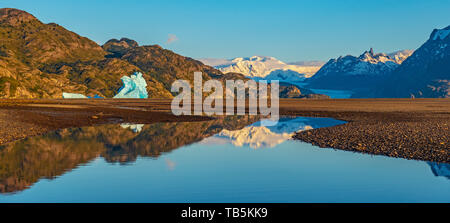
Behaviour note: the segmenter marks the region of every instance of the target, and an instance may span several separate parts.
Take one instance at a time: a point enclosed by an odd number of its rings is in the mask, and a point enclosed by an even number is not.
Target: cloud
[[[168,34],[167,44],[170,44],[174,42],[178,41],[178,37],[174,34]]]
[[[176,165],[177,164],[173,161],[169,159],[164,160],[166,161],[166,164],[169,170],[174,170]]]

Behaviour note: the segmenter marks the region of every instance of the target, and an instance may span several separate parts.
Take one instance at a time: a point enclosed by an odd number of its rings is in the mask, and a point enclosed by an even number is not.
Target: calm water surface
[[[377,156],[320,148],[298,141],[290,140],[292,133],[307,129],[337,125],[345,122],[327,118],[284,118],[276,126],[266,127],[260,126],[256,120],[246,117],[229,117],[213,121],[190,123],[161,123],[149,125],[114,125],[61,130],[44,136],[34,137],[0,147],[0,202],[450,202],[450,165]]]

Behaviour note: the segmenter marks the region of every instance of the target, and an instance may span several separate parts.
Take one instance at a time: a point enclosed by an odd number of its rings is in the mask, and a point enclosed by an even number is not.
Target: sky
[[[404,49],[415,49],[425,42],[434,28],[443,28],[450,25],[450,0],[376,0],[369,1],[357,0],[274,1],[233,0],[221,1],[206,0],[184,1],[98,0],[1,0],[0,7],[17,8],[27,11],[46,23],[54,22],[68,29],[102,44],[112,38],[127,37],[138,41],[140,45],[149,45],[158,44],[179,54],[194,58],[223,58],[246,57],[255,55],[272,56],[287,62],[318,60],[324,61],[343,55],[358,55],[373,46],[375,52],[391,52]]]

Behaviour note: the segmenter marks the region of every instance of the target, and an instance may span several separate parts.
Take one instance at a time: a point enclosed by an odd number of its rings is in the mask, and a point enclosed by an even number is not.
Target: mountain
[[[224,129],[233,130],[241,129],[259,119],[255,116],[227,116],[225,117],[218,117],[214,120],[201,122],[183,122],[159,123],[144,125],[104,125],[60,130],[42,135],[21,140],[0,146],[0,194],[18,192],[27,189],[41,179],[54,179],[61,175],[95,159],[101,156],[107,163],[116,163],[127,164],[135,162],[138,157],[150,157],[156,159],[163,154],[196,142],[216,134]]]
[[[261,56],[254,56],[245,58],[242,57],[229,60],[217,59],[199,59],[204,63],[215,67],[224,73],[232,72],[236,73],[240,73],[250,78],[256,79],[277,80],[288,82],[298,82],[310,77],[320,68],[320,65],[315,64],[311,65],[306,65],[288,64],[273,57]]]
[[[241,147],[246,145],[254,149],[261,148],[271,148],[289,139],[291,139],[294,133],[274,133],[270,131],[267,127],[261,126],[250,126],[242,129],[233,131],[227,130],[222,130],[218,135],[218,137],[222,137],[228,139],[235,146]]]
[[[141,72],[147,83],[148,97],[153,98],[169,98],[173,97],[170,91],[171,83],[177,79],[193,80],[193,71],[202,71],[204,80],[209,80],[213,76],[218,77],[222,75],[220,71],[193,59],[176,54],[157,45],[147,46],[141,46],[135,41],[125,38],[119,40],[113,39],[100,46],[95,42],[68,30],[54,23],[44,24],[32,15],[22,10],[7,8],[2,8],[0,12],[0,98],[61,98],[63,92],[77,93],[92,97],[96,95],[102,97],[112,97],[117,94],[123,84],[121,78],[137,72]]]
[[[450,25],[445,28],[433,30],[428,40],[409,57],[393,72],[387,80],[372,90],[370,96],[375,97],[402,98],[408,98],[412,97],[419,98],[450,98]]]
[[[203,80],[206,81],[212,79],[212,76],[217,77],[221,76],[222,72],[209,66],[205,65],[199,61],[179,55],[169,50],[163,49],[160,45],[142,46],[130,46],[125,48],[118,54],[108,43],[109,41],[102,47],[111,54],[107,56],[120,59],[138,67],[148,74],[151,78],[161,84],[168,91],[170,91],[171,85],[175,80],[189,80],[193,85],[193,74],[198,71],[203,73]]]
[[[414,50],[399,50],[401,51],[396,51],[392,53],[387,54],[387,56],[388,56],[398,64],[404,63],[402,62],[406,60],[406,59],[414,53]]]
[[[358,57],[349,55],[330,60],[311,78],[307,81],[309,87],[314,88],[350,90],[358,91],[358,90],[373,86],[387,78],[407,57],[411,55],[412,51],[410,50],[399,51],[389,54],[379,53],[375,54],[372,48],[368,51],[366,51]]]

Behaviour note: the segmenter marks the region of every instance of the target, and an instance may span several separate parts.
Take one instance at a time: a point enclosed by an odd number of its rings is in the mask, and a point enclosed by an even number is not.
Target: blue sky
[[[89,38],[101,44],[112,38],[128,37],[136,40],[142,45],[158,44],[177,53],[194,58],[228,58],[257,55],[273,56],[287,62],[306,60],[324,60],[346,54],[358,55],[371,46],[376,52],[390,52],[402,49],[415,49],[428,39],[429,35],[434,28],[442,28],[450,25],[450,0],[396,1],[392,0],[354,1],[347,0],[285,1],[244,0],[212,1],[201,0],[191,1],[146,1],[130,0],[126,1],[110,0],[2,0],[0,7],[12,7],[28,11],[44,22],[55,22],[81,35]],[[168,42],[169,35],[172,41]]]

